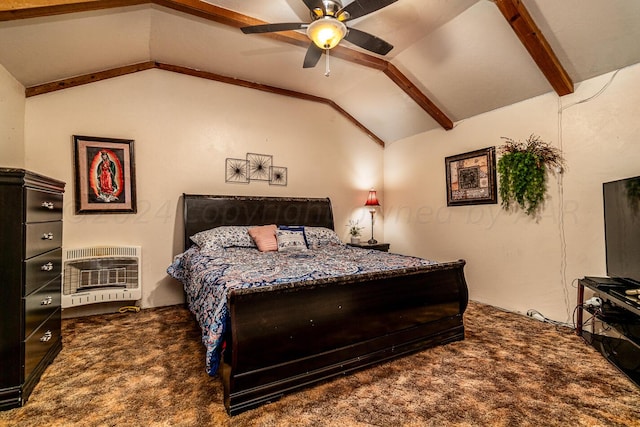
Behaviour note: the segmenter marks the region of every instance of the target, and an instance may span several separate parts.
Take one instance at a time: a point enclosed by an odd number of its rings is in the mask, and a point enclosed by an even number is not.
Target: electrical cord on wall
[[[567,324],[570,316],[569,311],[570,306],[567,285],[566,271],[567,269],[567,247],[565,231],[564,206],[564,189],[563,185],[564,175],[564,170],[556,170],[557,181],[558,203],[558,227],[560,239],[560,252],[561,256],[560,261],[560,275],[565,305],[567,312]],[[562,102],[561,97],[558,97],[559,107],[558,130],[558,147],[561,153],[564,153],[562,134]]]
[[[569,311],[570,306],[566,275],[567,269],[567,245],[565,231],[564,204],[564,189],[563,185],[564,175],[562,170],[557,170],[558,211],[558,224],[560,239],[560,249],[561,253],[560,274],[567,313],[567,325],[573,316]],[[562,97],[558,97],[558,147],[561,153],[564,153],[563,144],[563,111],[574,106],[594,100],[606,91],[616,77],[620,70],[616,70],[604,86],[594,94],[588,97],[567,105],[563,107]],[[573,321],[574,326],[576,321]]]

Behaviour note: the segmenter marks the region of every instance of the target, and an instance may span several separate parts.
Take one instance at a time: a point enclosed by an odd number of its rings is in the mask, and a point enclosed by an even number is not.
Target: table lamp
[[[374,244],[379,243],[374,238],[373,234],[374,216],[376,211],[376,207],[380,205],[377,198],[375,189],[370,189],[365,205],[366,206],[370,207],[371,219],[371,239],[367,242],[370,244]]]

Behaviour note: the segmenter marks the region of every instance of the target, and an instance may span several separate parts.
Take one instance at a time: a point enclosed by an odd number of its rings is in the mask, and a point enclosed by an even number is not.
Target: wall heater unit
[[[141,246],[102,246],[76,249],[63,249],[63,272],[62,307],[65,308],[89,304],[110,302],[139,300],[141,296]]]

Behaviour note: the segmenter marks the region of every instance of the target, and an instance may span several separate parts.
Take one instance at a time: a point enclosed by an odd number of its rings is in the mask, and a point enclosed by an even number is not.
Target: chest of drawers
[[[21,169],[0,168],[0,411],[23,405],[45,370],[62,348],[61,329],[62,220],[64,183]]]

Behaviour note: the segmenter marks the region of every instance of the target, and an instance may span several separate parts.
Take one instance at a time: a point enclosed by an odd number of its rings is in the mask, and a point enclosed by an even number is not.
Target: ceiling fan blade
[[[353,20],[383,8],[397,1],[398,0],[355,0],[343,8],[336,14],[341,21],[345,21]],[[349,14],[345,19],[339,18],[345,12]]]
[[[273,24],[269,24],[257,25],[253,26],[241,27],[241,31],[246,34],[264,33],[277,32],[283,31],[294,30],[306,28],[309,25],[305,23],[277,23]]]
[[[323,0],[302,0],[310,11],[312,11],[317,8],[323,10],[324,12],[325,8],[325,7],[322,1]]]
[[[323,50],[315,45],[314,43],[311,43],[308,49],[304,59],[303,68],[312,68],[316,66],[322,56]]]
[[[393,49],[393,45],[375,36],[360,30],[353,28],[349,28],[348,32],[344,39],[358,46],[375,53],[382,55],[386,55],[389,51]]]

